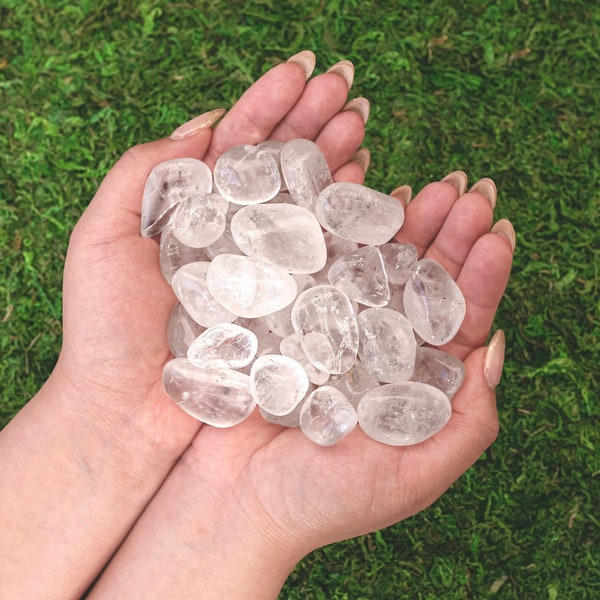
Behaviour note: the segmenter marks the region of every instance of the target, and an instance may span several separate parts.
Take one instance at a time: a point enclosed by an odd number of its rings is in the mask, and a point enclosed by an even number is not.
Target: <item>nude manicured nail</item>
[[[454,171],[445,176],[441,181],[449,183],[455,187],[458,193],[459,197],[463,195],[465,191],[467,186],[468,180],[467,176],[465,172],[458,170],[460,171]]]
[[[516,245],[516,235],[513,227],[510,221],[506,219],[502,219],[495,223],[490,232],[501,235],[508,239],[514,252]]]
[[[327,73],[334,73],[342,77],[345,81],[347,85],[348,89],[350,89],[353,83],[354,75],[354,67],[351,61],[347,60],[342,60],[330,67],[327,71]]]
[[[316,63],[316,56],[312,51],[308,50],[304,50],[295,54],[289,58],[286,62],[296,63],[302,67],[305,73],[306,80],[308,79],[312,73],[315,67]]]
[[[495,389],[500,381],[503,369],[505,353],[505,336],[503,330],[498,330],[491,339],[488,345],[484,361],[484,377],[487,384],[491,389]]]
[[[351,110],[357,113],[362,119],[365,124],[368,120],[370,112],[370,104],[367,99],[362,97],[358,97],[346,103],[342,109],[344,111]]]
[[[355,154],[352,158],[352,161],[358,163],[361,167],[365,174],[370,164],[370,151],[365,148],[360,148]]]
[[[483,178],[474,183],[469,192],[476,192],[480,193],[486,197],[490,202],[492,206],[492,209],[494,209],[496,205],[497,195],[497,189],[495,184],[493,180],[489,178]]]
[[[225,114],[226,110],[225,108],[219,108],[207,112],[194,118],[175,129],[169,137],[172,140],[179,140],[187,138],[207,130]]]
[[[412,190],[411,186],[407,185],[402,185],[393,190],[390,195],[391,195],[403,201],[405,206],[409,203],[412,197]]]

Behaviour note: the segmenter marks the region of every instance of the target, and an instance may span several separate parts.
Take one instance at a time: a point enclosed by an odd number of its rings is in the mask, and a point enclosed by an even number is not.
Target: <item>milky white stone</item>
[[[168,223],[172,210],[182,200],[212,191],[212,174],[208,166],[201,161],[191,158],[180,158],[163,162],[156,166],[151,172],[146,182],[142,198],[141,219],[141,233],[143,237],[150,237],[160,232]]]
[[[208,289],[207,275],[211,262],[195,262],[184,265],[173,275],[172,282],[173,291],[190,316],[202,326],[207,327],[223,322],[231,322],[235,320],[237,315],[229,311],[215,299]]]
[[[220,428],[233,426],[241,422],[248,417],[256,406],[255,402],[250,392],[250,376],[238,372],[232,369],[204,369],[194,366],[186,358],[176,358],[166,364],[163,371],[163,387],[171,399],[190,415],[207,424]]]
[[[359,313],[357,317],[360,339],[358,354],[365,367],[378,381],[391,382],[410,379],[413,373],[417,346],[410,323],[406,317],[390,309],[384,308],[370,308]]]
[[[175,207],[170,224],[173,233],[181,242],[190,247],[201,248],[205,247],[216,242],[224,232],[226,223],[226,214],[229,204],[227,200],[218,194],[212,193],[207,193],[188,198],[183,200]]]
[[[360,401],[357,408],[359,424],[366,434],[376,440],[390,445],[401,446],[416,444],[425,440],[437,433],[447,422],[451,415],[451,406],[448,397],[438,389],[425,383],[408,381],[383,385],[367,392]]]
[[[374,307],[381,307],[386,305],[390,298],[390,293],[386,274],[381,253],[376,246],[364,246],[339,257],[331,266],[328,275],[329,283],[344,291],[350,299],[367,306]]]
[[[320,193],[315,205],[315,214],[323,227],[335,235],[360,244],[375,245],[386,243],[395,235],[402,225],[404,220],[404,210],[401,203],[393,197],[355,183],[339,182],[327,187]]]
[[[289,414],[305,396],[309,386],[308,376],[300,364],[289,357],[276,354],[259,356],[254,362],[250,374],[250,388],[252,395],[259,406],[273,415],[279,416]]]
[[[466,305],[464,297],[458,285],[441,265],[432,259],[422,259],[417,263],[417,267],[406,285],[404,295],[404,306],[406,315],[417,333],[428,343],[435,346],[444,344],[451,340],[457,333],[463,321],[466,310]]]
[[[186,357],[189,345],[206,329],[194,321],[180,302],[177,302],[172,311],[169,320],[167,330],[167,340],[170,350],[174,357]]]
[[[215,185],[220,194],[232,203],[246,205],[266,202],[272,198],[280,191],[281,179],[277,163],[271,152],[249,145],[239,145],[233,147],[222,154],[216,162],[214,170],[214,179]]]
[[[293,333],[281,339],[279,347],[279,352],[283,355],[291,357],[302,366],[306,372],[311,383],[317,385],[322,385],[326,383],[330,377],[330,374],[315,367],[307,358],[301,345],[302,335]]]
[[[370,372],[365,367],[360,360],[357,359],[351,369],[345,373],[338,375],[331,375],[326,383],[331,386],[341,391],[350,402],[356,408],[363,395],[369,390],[379,386],[380,384]]]
[[[336,443],[348,434],[357,426],[357,414],[354,408],[347,398],[336,388],[329,386],[322,386],[313,391],[307,398],[302,407],[300,414],[300,427],[305,436],[314,442],[322,446],[330,446]]]
[[[286,143],[281,150],[280,157],[281,167],[285,183],[290,194],[296,203],[312,212],[319,193],[329,185],[334,182],[327,162],[320,148],[312,140],[296,139]]]
[[[278,265],[291,273],[304,274],[316,272],[323,268],[327,259],[327,251],[324,237],[320,226],[315,216],[306,209],[294,204],[263,204],[244,207],[233,216],[231,223],[231,232],[236,245],[247,255],[263,259]]]
[[[175,237],[170,227],[167,227],[161,232],[160,241],[159,262],[162,275],[168,283],[172,283],[172,278],[175,272],[182,266],[189,263],[207,261],[207,256],[202,248],[192,248],[184,244]]]
[[[462,384],[466,371],[464,364],[461,360],[447,353],[435,348],[423,347],[418,347],[416,353],[415,368],[411,380],[426,383],[435,387],[442,391],[451,399]]]
[[[264,321],[272,332],[282,338],[290,335],[294,333],[293,327],[291,321],[291,311],[294,304],[291,304],[280,310],[265,316]],[[303,275],[293,275],[297,285],[297,296],[306,289],[315,285],[315,280],[311,275],[305,274]]]
[[[414,270],[415,270],[418,258],[417,250],[415,246],[411,244],[399,243],[386,243],[381,246],[380,249],[389,283],[395,285],[405,285]]]
[[[297,286],[292,276],[280,267],[256,258],[236,255],[220,254],[215,257],[210,264],[207,275],[207,284],[211,294],[219,303],[235,314],[242,317],[260,317],[281,309],[291,303],[296,296]]]
[[[280,141],[271,140],[267,140],[258,144],[258,148],[259,148],[268,152],[272,155],[276,162],[279,170],[281,181],[281,191],[287,191],[287,186],[284,179],[281,169],[281,159],[280,161],[281,150],[286,142]]]
[[[249,364],[255,357],[258,346],[257,336],[251,331],[232,323],[221,323],[208,328],[195,340],[190,345],[187,354],[188,360],[196,366],[204,368],[228,368],[239,369]]]
[[[300,294],[294,304],[291,315],[294,331],[302,336],[301,343],[307,357],[312,364],[321,370],[331,373],[342,373],[348,371],[355,361],[359,342],[357,322],[351,302],[346,294],[333,286],[323,286],[311,287]]]

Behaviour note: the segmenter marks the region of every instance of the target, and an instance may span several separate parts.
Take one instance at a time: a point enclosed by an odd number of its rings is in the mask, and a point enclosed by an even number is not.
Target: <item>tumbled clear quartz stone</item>
[[[417,263],[417,267],[406,285],[404,295],[404,306],[406,315],[415,331],[429,344],[437,346],[447,343],[456,335],[463,321],[466,310],[466,305],[464,297],[459,287],[446,270],[437,262],[431,259],[422,259]]]
[[[162,380],[164,389],[171,399],[190,415],[206,424],[221,428],[234,426],[247,418],[256,406],[255,402],[250,392],[250,380],[249,376],[232,369],[204,369],[194,366],[186,358],[175,358],[167,363],[164,368]]]
[[[338,442],[355,428],[357,423],[357,413],[348,399],[337,389],[331,386],[321,386],[312,392],[305,400],[300,413],[300,428],[306,437],[321,446],[331,446]]]
[[[319,369],[334,374],[344,373],[352,367],[356,358],[359,340],[358,328],[354,311],[350,300],[345,293],[333,286],[322,285],[310,288],[299,295],[294,304],[291,315],[294,331],[302,336],[301,343],[308,360]]]
[[[339,257],[331,266],[328,275],[329,283],[344,291],[350,299],[367,306],[374,307],[381,307],[386,305],[391,297],[382,257],[378,248],[374,246],[364,246]]]
[[[253,396],[258,405],[271,414],[279,416],[289,414],[306,395],[309,385],[308,377],[301,365],[291,358],[277,354],[259,356],[253,363],[250,374],[250,389]]]
[[[259,411],[262,417],[269,422],[278,425],[291,428],[296,428],[300,427],[300,413],[305,400],[304,398],[290,413],[283,415],[274,415],[265,410],[261,407],[259,407]]]
[[[282,171],[285,183],[291,196],[298,205],[313,212],[316,200],[320,192],[334,182],[327,162],[320,148],[312,140],[296,139],[286,143],[281,150],[280,157]]]
[[[202,326],[207,327],[223,322],[231,322],[235,320],[237,315],[229,311],[215,299],[208,289],[207,275],[211,262],[199,262],[189,263],[183,266],[173,275],[172,282],[173,291],[192,318]]]
[[[293,277],[285,270],[277,266],[257,258],[236,255],[220,254],[213,259],[208,269],[207,280],[208,289],[216,301],[233,313],[241,317],[260,317],[281,309],[293,302],[297,291],[297,284]]]
[[[359,184],[346,182],[338,182],[327,187],[320,193],[315,206],[315,213],[318,220],[325,229],[338,236],[360,244],[371,245],[377,245],[387,243],[395,235],[402,225],[404,220],[404,210],[401,203],[395,198]]]
[[[325,230],[324,237],[327,248],[327,261],[322,270],[314,274],[315,281],[319,284],[329,284],[328,276],[329,270],[332,264],[340,257],[344,254],[351,252],[358,249],[358,244],[339,237]]]
[[[173,234],[185,245],[196,248],[203,248],[216,242],[224,233],[226,222],[226,214],[229,204],[227,200],[218,194],[212,193],[206,193],[182,200],[175,208],[170,224]]]
[[[311,383],[318,385],[322,385],[326,383],[330,377],[330,374],[315,367],[307,358],[301,345],[302,335],[293,333],[281,339],[279,347],[280,354],[291,357],[302,366],[305,370]]]
[[[239,369],[249,364],[255,357],[258,347],[257,337],[252,331],[232,323],[221,323],[210,327],[191,343],[187,352],[187,359],[196,366],[204,368],[228,368]]]
[[[184,199],[211,192],[213,179],[209,167],[201,161],[191,158],[180,158],[162,162],[154,168],[147,179],[142,199],[141,218],[141,236],[146,237],[152,237],[161,231],[166,225],[175,206]]]
[[[281,186],[280,191],[287,191],[287,186],[284,179],[283,175],[281,171],[281,161],[280,159],[281,151],[286,142],[280,141],[271,140],[267,140],[258,144],[258,148],[259,148],[268,152],[272,155],[276,162],[278,166],[279,171],[281,180]]]
[[[361,361],[357,359],[351,369],[345,373],[338,375],[331,375],[327,381],[328,385],[335,387],[342,392],[355,408],[362,397],[366,392],[380,385],[379,381],[368,371]]]
[[[418,347],[416,353],[415,368],[411,380],[426,383],[435,387],[442,391],[451,399],[462,384],[466,371],[464,363],[460,359],[436,348],[422,347]]]
[[[392,382],[410,379],[414,371],[415,357],[417,346],[411,325],[406,317],[390,309],[384,308],[370,308],[359,313],[357,317],[360,339],[358,354],[365,367],[378,381],[387,382]]]
[[[167,340],[170,350],[174,357],[186,357],[189,346],[205,329],[204,327],[195,322],[185,309],[181,303],[177,302],[172,311],[169,320],[167,328]]]
[[[395,285],[405,285],[414,270],[415,270],[418,258],[417,250],[415,246],[411,244],[399,243],[386,243],[381,246],[380,249],[389,283]]]
[[[359,402],[357,411],[359,423],[364,432],[372,438],[383,443],[396,446],[405,446],[419,443],[431,437],[445,425],[451,416],[450,400],[442,391],[426,383],[408,381],[386,384],[367,392]]]
[[[316,272],[323,268],[327,259],[327,251],[324,237],[320,226],[315,216],[306,209],[294,204],[279,203],[277,204],[263,204],[244,207],[233,216],[231,223],[232,236],[238,247],[247,255],[266,260],[286,269],[289,273],[304,274]]]
[[[291,311],[294,304],[291,304],[280,310],[265,316],[264,319],[270,331],[282,338],[290,335],[294,333],[293,327],[291,321]],[[314,278],[310,275],[293,275],[297,285],[297,296],[306,289],[315,285]]]
[[[214,166],[214,182],[219,193],[229,201],[236,204],[247,205],[265,202],[271,199],[280,191],[281,181],[278,165],[271,152],[262,149],[256,146],[246,145],[239,145],[231,148],[221,155]]]
[[[203,248],[194,248],[187,246],[177,239],[172,232],[170,227],[167,227],[161,232],[160,241],[159,261],[162,275],[168,283],[172,283],[172,278],[175,272],[185,264],[193,262],[200,262],[208,260]]]

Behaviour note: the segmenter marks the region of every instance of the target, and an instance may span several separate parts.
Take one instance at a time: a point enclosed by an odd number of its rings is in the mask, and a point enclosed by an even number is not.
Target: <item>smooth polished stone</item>
[[[447,343],[456,335],[464,319],[466,311],[466,303],[460,288],[444,268],[437,262],[431,259],[422,259],[417,263],[417,267],[406,285],[404,295],[404,306],[406,315],[417,334],[423,338],[429,344],[437,346]]]
[[[293,333],[281,339],[279,347],[279,352],[283,355],[288,356],[298,362],[305,370],[311,383],[317,385],[322,385],[326,383],[330,377],[330,374],[315,367],[308,359],[305,354],[301,344],[302,336],[295,333]]]
[[[259,406],[259,411],[262,417],[267,421],[274,424],[290,428],[300,428],[300,413],[305,400],[304,398],[291,412],[285,415],[273,415]]]
[[[174,357],[186,357],[189,345],[206,329],[194,321],[180,302],[177,302],[172,311],[169,320],[167,328],[167,340],[170,350]]]
[[[201,161],[191,158],[179,158],[160,163],[150,172],[143,191],[141,213],[141,236],[146,237],[152,237],[161,231],[168,223],[172,212],[176,205],[183,200],[194,196],[211,192],[213,179],[209,167]]]
[[[265,202],[271,199],[280,191],[281,181],[278,165],[271,152],[263,150],[255,146],[242,144],[231,148],[222,154],[216,162],[214,169],[214,182],[219,193],[229,201],[236,204],[247,205]]]
[[[438,349],[426,347],[418,347],[416,353],[415,368],[411,380],[426,383],[435,387],[442,391],[451,399],[462,384],[466,373],[465,365],[460,359]]]
[[[170,223],[171,229],[176,238],[189,247],[198,248],[203,248],[216,242],[224,232],[226,224],[226,214],[229,204],[227,200],[218,194],[212,193],[207,193],[182,200],[175,208]]]
[[[250,377],[232,369],[204,369],[194,366],[186,358],[175,358],[168,362],[164,367],[162,380],[165,391],[174,402],[193,417],[209,425],[220,428],[231,427],[245,420],[255,408],[256,404],[250,392]]]
[[[186,310],[195,321],[204,327],[208,327],[224,322],[233,322],[238,316],[227,309],[216,300],[208,289],[207,276],[209,268],[212,263],[206,262],[195,262],[184,265],[173,275],[172,282],[173,291]]]
[[[207,329],[196,339],[190,345],[187,354],[188,360],[196,366],[204,368],[226,368],[239,369],[249,364],[255,357],[258,347],[258,340],[256,334],[249,330],[233,323],[221,323],[212,326]]]
[[[386,384],[367,392],[359,402],[357,411],[360,426],[368,436],[383,443],[396,446],[405,446],[419,443],[429,438],[439,431],[448,421],[451,415],[450,400],[443,392],[432,386],[419,382],[406,381]]]
[[[401,203],[395,198],[359,184],[346,182],[338,182],[327,187],[320,193],[315,205],[315,215],[324,228],[334,234],[345,239],[361,244],[370,245],[379,245],[389,242],[401,227],[404,221],[404,210]]]
[[[331,375],[328,380],[327,384],[340,390],[351,403],[355,409],[363,395],[368,391],[380,385],[379,381],[368,371],[361,361],[357,359],[351,369],[345,373],[338,375]]]
[[[390,292],[382,257],[378,248],[374,246],[364,246],[339,257],[331,266],[328,275],[329,283],[345,292],[350,299],[369,307],[383,307],[389,302]]]
[[[312,392],[306,399],[300,413],[300,428],[307,438],[321,446],[331,446],[338,442],[355,428],[358,420],[356,411],[348,399],[336,388],[329,386],[321,386]]]
[[[241,317],[261,317],[281,309],[293,302],[297,292],[297,284],[293,277],[282,268],[257,258],[236,255],[220,254],[213,259],[208,269],[207,278],[208,289],[216,301],[233,313]]]
[[[317,284],[329,284],[328,275],[331,266],[340,256],[358,249],[359,247],[357,243],[345,240],[325,230],[324,237],[327,248],[327,261],[323,269],[313,275]]]
[[[302,139],[294,139],[286,143],[281,150],[280,156],[281,168],[286,186],[291,196],[298,205],[313,212],[316,200],[320,192],[334,182],[325,157],[319,147],[313,141]]]
[[[353,307],[347,295],[336,287],[323,285],[310,288],[300,294],[294,304],[291,315],[294,331],[302,336],[301,343],[308,360],[319,369],[334,374],[344,373],[351,368],[356,358],[359,340],[358,328]]]
[[[309,387],[308,377],[301,365],[291,358],[278,354],[270,354],[258,357],[252,365],[250,376],[250,388],[252,395],[259,406],[273,415],[280,416],[289,414],[305,396]]]
[[[284,179],[283,174],[281,170],[281,159],[280,161],[281,150],[286,142],[280,141],[271,140],[267,140],[262,142],[257,145],[260,149],[268,152],[272,155],[276,162],[279,170],[281,180],[281,184],[280,191],[284,192],[287,191],[287,186]]]
[[[384,308],[370,308],[359,313],[357,317],[360,339],[358,354],[365,368],[379,381],[388,383],[410,379],[413,373],[417,346],[411,325],[406,317],[390,309]]]
[[[293,303],[280,310],[265,316],[264,319],[270,331],[282,338],[293,334],[294,332],[291,320],[291,312],[293,307]],[[315,280],[311,275],[305,274],[303,275],[293,275],[297,285],[297,296],[306,289],[315,285]]]
[[[306,274],[318,271],[324,267],[327,259],[327,251],[324,237],[320,225],[315,216],[306,209],[294,204],[278,203],[280,204],[263,204],[244,207],[233,216],[231,223],[231,233],[236,244],[245,254],[271,262],[295,274]]]
[[[231,232],[231,221],[235,213],[243,207],[240,205],[229,203],[229,206],[225,216],[226,223],[224,231],[220,238],[213,243],[204,248],[205,253],[209,260],[220,254],[234,254],[241,255],[243,254],[233,239]]]
[[[168,283],[172,283],[172,278],[175,272],[185,264],[193,262],[200,262],[207,261],[207,256],[203,248],[192,248],[187,246],[177,239],[170,227],[167,227],[161,232],[160,239],[159,262],[162,275]]]
[[[380,249],[389,283],[395,285],[404,285],[408,280],[416,268],[418,257],[417,249],[414,245],[403,243],[386,243],[381,246]]]

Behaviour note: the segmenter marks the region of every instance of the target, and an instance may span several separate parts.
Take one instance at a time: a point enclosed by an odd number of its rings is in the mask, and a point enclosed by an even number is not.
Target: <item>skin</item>
[[[64,279],[64,341],[56,367],[41,390],[0,434],[0,481],[2,548],[0,555],[0,597],[39,598],[77,598],[96,580],[89,598],[276,598],[287,576],[300,559],[315,548],[393,524],[431,505],[496,439],[498,424],[494,391],[483,373],[488,355],[485,342],[509,276],[513,248],[506,236],[490,233],[494,214],[489,200],[476,191],[461,196],[450,182],[429,183],[406,207],[406,222],[396,239],[416,244],[420,255],[437,259],[455,278],[467,299],[467,317],[457,337],[444,349],[464,359],[468,375],[454,398],[452,419],[436,436],[418,445],[399,449],[374,442],[357,429],[335,446],[321,449],[298,432],[267,423],[256,412],[239,426],[224,430],[203,425],[179,409],[162,391],[161,370],[170,357],[165,330],[175,299],[159,270],[157,241],[139,236],[142,191],[150,169],[164,160],[188,156],[203,159],[211,168],[220,154],[233,145],[265,140],[312,139],[322,148],[336,180],[363,182],[364,170],[352,159],[364,138],[364,121],[355,111],[342,110],[349,90],[342,76],[328,72],[306,81],[302,67],[292,61],[274,67],[253,85],[216,127],[177,141],[164,139],[129,149],[107,176],[73,232],[66,261]]]

